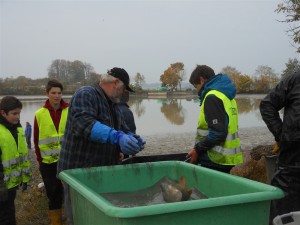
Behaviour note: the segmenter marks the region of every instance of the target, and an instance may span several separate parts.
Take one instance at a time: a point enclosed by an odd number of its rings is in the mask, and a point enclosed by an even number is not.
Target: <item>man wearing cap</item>
[[[120,159],[120,152],[129,155],[134,155],[144,148],[145,141],[138,135],[134,135],[130,133],[128,128],[123,120],[117,105],[126,89],[131,92],[134,92],[129,86],[129,77],[127,73],[124,69],[115,67],[106,74],[101,76],[99,82],[89,86],[84,86],[77,90],[70,101],[69,112],[62,147],[58,164],[58,173],[66,169],[81,168],[100,166],[114,165],[118,163]],[[65,211],[69,224],[73,224],[71,206],[69,194],[69,189],[68,185],[64,184],[65,202]]]

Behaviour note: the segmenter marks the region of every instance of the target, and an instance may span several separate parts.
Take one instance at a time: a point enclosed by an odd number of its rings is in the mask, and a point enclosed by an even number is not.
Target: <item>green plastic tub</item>
[[[275,187],[243,178],[208,169],[188,163],[176,161],[165,161],[161,162],[140,163],[134,164],[67,170],[60,173],[59,176],[63,181],[70,185],[71,199],[75,225],[138,225],[181,225],[185,224],[194,225],[268,225],[270,201],[276,199],[283,197],[283,192],[279,189]],[[208,197],[207,199],[195,200],[127,208],[116,207],[98,193],[127,192],[132,192],[147,188],[159,181],[164,176],[174,180],[179,180],[181,176],[185,176],[187,182],[187,186],[196,188]]]

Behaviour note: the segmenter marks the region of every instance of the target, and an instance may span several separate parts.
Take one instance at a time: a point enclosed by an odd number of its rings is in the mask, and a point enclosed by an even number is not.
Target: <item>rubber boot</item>
[[[51,220],[51,225],[62,225],[62,209],[57,209],[55,210],[49,210],[48,214],[49,216],[50,222]]]

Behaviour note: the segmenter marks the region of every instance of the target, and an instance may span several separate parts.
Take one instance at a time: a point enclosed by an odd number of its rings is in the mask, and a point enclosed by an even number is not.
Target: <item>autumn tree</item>
[[[284,78],[288,76],[297,71],[300,71],[300,63],[295,57],[294,59],[290,59],[289,58],[288,63],[284,64],[286,65],[286,69],[282,72],[281,77],[282,78]]]
[[[253,82],[252,78],[248,75],[240,75],[236,80],[236,88],[238,93],[247,93],[251,92],[253,84]]]
[[[162,82],[162,86],[164,87],[166,86],[173,87],[170,89],[173,89],[179,85],[181,85],[180,81],[181,82],[184,76],[184,64],[180,62],[176,62],[178,63],[171,64],[170,67],[168,67],[160,77],[160,81]],[[181,89],[181,86],[180,87]]]
[[[173,64],[172,63],[170,67],[173,69],[174,73],[178,75],[179,77],[178,86],[179,84],[179,88],[181,91],[181,83],[185,78],[184,64],[181,62],[177,62]]]
[[[164,71],[164,74],[160,76],[160,80],[162,83],[161,87],[171,87],[171,89],[174,89],[178,85],[180,77],[179,79],[179,77],[176,73],[175,74],[173,70],[170,66],[168,69]]]
[[[290,28],[286,31],[291,37],[294,43],[295,43],[294,47],[297,48],[297,52],[300,53],[300,1],[298,0],[284,0],[283,3],[278,4],[277,9],[275,10],[277,13],[281,13],[285,14],[286,18],[285,20],[279,22],[283,22],[288,23]],[[299,47],[296,46],[298,45]]]
[[[253,91],[256,93],[265,93],[265,92],[270,90],[269,77],[266,75],[262,75],[258,77],[255,77],[254,80]]]
[[[224,67],[221,71],[223,73],[227,74],[230,78],[236,87],[238,79],[241,74],[242,73],[235,68],[236,67],[232,67],[228,65],[229,66]]]

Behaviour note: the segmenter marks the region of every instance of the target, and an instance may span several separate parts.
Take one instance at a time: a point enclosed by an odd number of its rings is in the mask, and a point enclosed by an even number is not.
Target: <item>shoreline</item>
[[[142,156],[145,155],[155,155],[175,153],[179,153],[188,152],[194,145],[195,136],[195,132],[184,132],[186,133],[174,134],[146,135],[142,137],[147,141],[145,147],[138,155]],[[255,147],[259,145],[271,145],[276,143],[271,133],[267,127],[252,127],[250,128],[239,128],[239,135],[243,151],[248,151]]]

